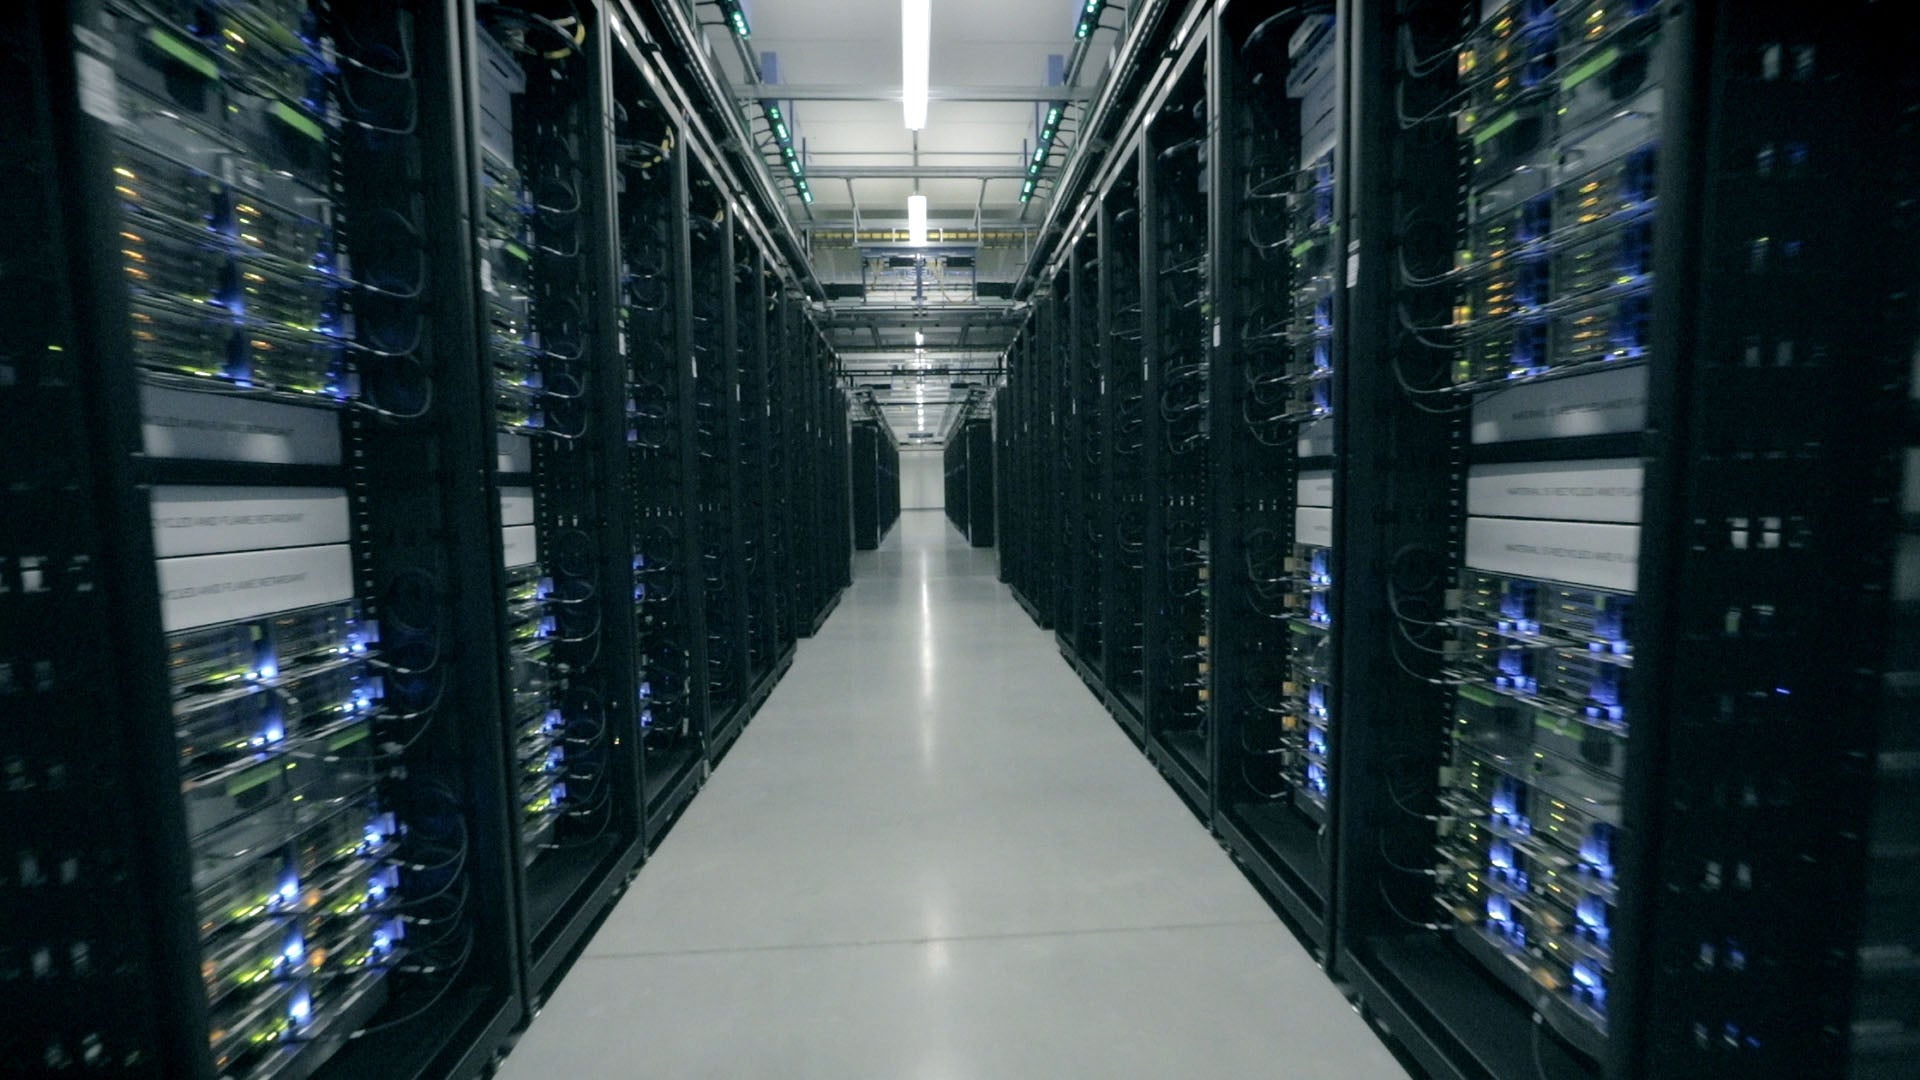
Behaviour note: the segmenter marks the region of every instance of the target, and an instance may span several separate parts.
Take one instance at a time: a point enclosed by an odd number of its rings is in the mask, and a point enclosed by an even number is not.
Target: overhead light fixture
[[[1064,103],[1056,102],[1049,106],[1040,130],[1036,148],[1027,168],[1019,200],[1023,205],[1031,200],[1050,155],[1052,147],[1058,136],[1064,113]]]
[[[796,192],[804,203],[811,204],[814,198],[805,175],[805,167],[793,143],[792,132],[785,115],[776,100],[762,99],[760,105],[766,117],[782,162],[793,180]]]
[[[931,36],[931,0],[902,0],[902,37],[903,107],[905,127],[916,132],[926,127],[928,114]]]
[[[751,30],[739,0],[720,0],[720,5],[724,16],[729,26],[738,37],[745,39],[750,37]]]
[[[924,346],[925,342],[925,337],[923,332],[916,330],[914,333],[914,341],[916,348]]]
[[[1098,28],[1100,17],[1106,4],[1106,0],[1085,0],[1081,16],[1077,24],[1075,35],[1077,39],[1086,39]]]
[[[928,242],[928,201],[926,196],[917,193],[909,196],[907,205],[909,242],[912,246],[925,246]]]

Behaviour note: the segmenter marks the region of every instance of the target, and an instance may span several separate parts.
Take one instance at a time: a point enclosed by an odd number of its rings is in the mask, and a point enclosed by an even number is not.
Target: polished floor
[[[1149,1078],[1403,1080],[1405,1074],[1201,826],[1100,707],[995,577],[994,551],[969,549],[938,511],[912,511],[878,551],[857,556],[854,585],[817,639],[802,643],[793,668],[586,949],[500,1071],[505,1080],[617,1077],[867,1080],[1034,1080]]]

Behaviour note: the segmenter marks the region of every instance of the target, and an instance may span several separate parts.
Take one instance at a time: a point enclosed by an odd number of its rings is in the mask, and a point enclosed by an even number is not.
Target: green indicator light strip
[[[288,126],[315,141],[324,142],[327,134],[322,126],[292,106],[284,102],[276,102],[272,108],[272,115]]]
[[[512,241],[508,241],[503,244],[504,249],[510,254],[523,261],[530,261],[531,257],[530,253],[521,245]]]
[[[363,741],[370,737],[370,726],[362,724],[338,734],[329,740],[328,745],[329,751],[336,751]]]
[[[283,771],[281,763],[277,761],[246,771],[229,780],[226,787],[226,793],[230,796],[238,796],[272,781]]]
[[[1609,46],[1590,59],[1571,70],[1563,77],[1562,88],[1568,91],[1610,67],[1620,59],[1620,51],[1617,46]]]
[[[1473,134],[1474,146],[1479,147],[1506,130],[1514,126],[1518,121],[1518,116],[1516,112],[1508,112]]]
[[[1490,691],[1475,687],[1459,687],[1458,692],[1460,697],[1488,707],[1498,707],[1499,703],[1498,697]]]
[[[148,30],[147,40],[168,56],[210,80],[218,81],[220,77],[218,67],[214,61],[187,43],[160,29],[156,28]]]

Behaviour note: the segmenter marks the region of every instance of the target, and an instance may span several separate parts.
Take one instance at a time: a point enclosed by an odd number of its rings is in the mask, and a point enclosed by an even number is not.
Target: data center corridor
[[[855,583],[816,641],[804,643],[790,673],[582,954],[504,1065],[505,1080],[634,1075],[680,1078],[1284,1078],[1288,1080],[1396,1080],[1406,1074],[1091,695],[995,578],[995,551],[970,549],[939,511],[908,511],[879,551],[856,556]]]

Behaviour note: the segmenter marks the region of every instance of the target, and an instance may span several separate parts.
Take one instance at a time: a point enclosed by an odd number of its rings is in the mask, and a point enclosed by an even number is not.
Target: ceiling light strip
[[[923,130],[927,124],[930,68],[931,32],[931,0],[902,0],[902,97],[905,128],[916,131]]]

